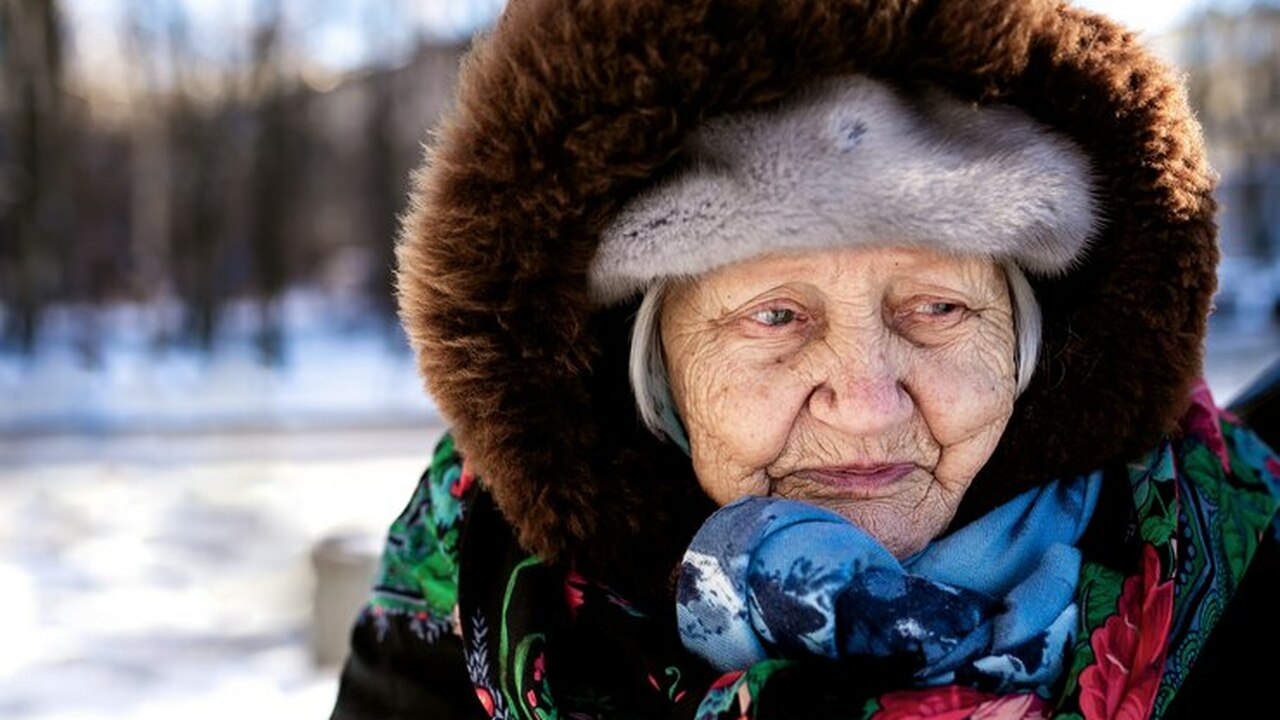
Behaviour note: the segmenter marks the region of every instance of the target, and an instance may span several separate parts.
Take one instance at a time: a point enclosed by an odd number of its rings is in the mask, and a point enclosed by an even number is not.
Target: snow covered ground
[[[0,464],[0,642],[0,717],[13,719],[326,717],[333,700],[336,668],[314,668],[310,649],[313,577],[310,551],[322,537],[351,533],[373,546],[408,498],[441,427],[425,426],[396,429],[187,437],[174,436],[97,439],[26,439],[18,461]],[[0,447],[12,452],[15,441],[7,438]]]
[[[336,687],[336,668],[313,665],[313,632],[344,632],[344,627],[314,628],[312,549],[324,538],[342,535],[373,546],[406,501],[442,428],[421,392],[409,355],[380,332],[326,329],[333,313],[301,302],[295,311],[284,365],[274,369],[259,366],[251,343],[232,334],[211,358],[187,351],[152,355],[143,333],[120,330],[145,325],[132,310],[122,308],[111,322],[115,335],[97,370],[83,367],[70,341],[52,341],[34,361],[0,355],[0,718],[19,720],[79,720],[327,717]],[[1208,354],[1208,380],[1220,400],[1229,399],[1257,372],[1280,356],[1280,332],[1257,318],[1215,323]]]
[[[33,359],[0,354],[0,639],[0,717],[9,720],[77,720],[328,717],[336,687],[336,666],[316,667],[312,650],[316,633],[344,633],[350,617],[320,629],[313,625],[315,576],[311,554],[322,538],[354,537],[371,557],[386,527],[405,504],[442,428],[425,396],[406,348],[373,322],[311,298],[293,297],[287,304],[288,340],[280,367],[263,367],[252,340],[252,323],[231,319],[212,356],[178,348],[156,355],[150,339],[163,317],[142,308],[117,307],[98,319],[105,342],[96,367],[87,366],[80,351],[87,323],[70,311],[54,317],[48,337]]]

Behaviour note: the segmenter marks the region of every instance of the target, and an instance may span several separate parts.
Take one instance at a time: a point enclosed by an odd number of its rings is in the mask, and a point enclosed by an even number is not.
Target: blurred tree
[[[250,95],[245,104],[256,114],[256,129],[251,160],[249,240],[254,264],[255,286],[260,312],[260,324],[257,341],[263,360],[276,364],[283,360],[283,333],[281,297],[291,278],[291,260],[302,261],[289,239],[295,226],[291,221],[300,213],[299,191],[308,155],[307,125],[301,117],[298,93],[286,85],[282,41],[285,30],[280,0],[259,0],[257,15],[260,23],[253,39]]]
[[[245,113],[232,102],[239,81],[233,62],[212,62],[203,56],[184,4],[158,0],[131,0],[126,7],[126,26],[136,67],[134,154],[135,251],[139,256],[140,282],[147,293],[161,298],[170,291],[179,302],[182,314],[181,339],[209,351],[215,343],[223,303],[233,292],[244,253],[237,253],[232,241],[236,225],[240,159],[235,136]]]
[[[161,0],[132,0],[127,4],[125,19],[135,73],[135,97],[133,202],[135,210],[134,252],[139,256],[140,283],[144,293],[155,299],[170,289],[182,308],[182,338],[211,349],[216,329],[219,297],[216,281],[220,257],[219,246],[224,223],[223,195],[215,179],[224,157],[218,126],[224,121],[215,103],[207,102],[207,91],[198,99],[193,85],[198,81],[203,90],[222,81],[210,67],[198,67],[183,6]]]
[[[170,229],[172,274],[185,309],[184,334],[207,350],[213,347],[221,302],[228,295],[227,278],[230,187],[234,179],[229,128],[235,118],[225,103],[235,82],[227,69],[200,58],[183,3],[163,3],[166,8],[166,54],[172,86],[161,91],[169,100],[167,118],[169,127],[172,224]]]
[[[170,228],[172,224],[170,145],[167,116],[156,98],[162,83],[161,36],[149,29],[144,20],[158,12],[152,3],[145,0],[130,0],[125,6],[119,32],[125,40],[128,91],[133,100],[132,111],[127,123],[129,141],[127,185],[129,215],[127,252],[131,260],[131,294],[157,308],[173,291]],[[151,318],[156,346],[165,347],[170,341],[170,327],[160,318]]]
[[[66,227],[68,207],[58,205],[60,183],[64,174],[65,128],[62,117],[64,44],[58,4],[53,0],[0,0],[0,301],[10,310],[1,319],[0,338],[28,352],[34,349],[41,312],[58,289],[60,268],[57,242],[66,236],[58,232],[60,225]]]
[[[369,78],[371,96],[366,126],[368,187],[367,193],[370,239],[373,261],[369,292],[374,304],[390,327],[396,341],[400,339],[396,322],[394,295],[395,245],[399,229],[398,218],[405,208],[408,170],[404,160],[416,161],[417,157],[404,152],[396,123],[396,114],[399,98],[396,85],[397,73],[383,71]],[[404,16],[404,8],[398,0],[385,0],[377,12],[367,13],[365,22],[370,44],[376,45],[377,39],[388,34],[387,22]]]
[[[304,11],[287,0],[251,0],[212,17],[194,0],[117,0],[123,72],[102,73],[79,65],[66,49],[101,42],[102,35],[64,24],[59,3],[48,0],[0,0],[0,345],[32,349],[51,304],[74,322],[72,341],[91,361],[107,328],[101,308],[119,300],[140,301],[143,323],[159,349],[177,342],[212,351],[221,339],[252,331],[262,358],[273,363],[285,359],[284,293],[306,285],[326,295],[349,328],[378,320],[366,313],[372,305],[402,348],[392,300],[394,246],[410,168],[419,160],[418,142],[450,94],[461,44],[439,43],[406,29],[416,11],[404,0],[365,4],[342,0],[311,0]],[[77,43],[65,41],[63,31],[76,33]]]

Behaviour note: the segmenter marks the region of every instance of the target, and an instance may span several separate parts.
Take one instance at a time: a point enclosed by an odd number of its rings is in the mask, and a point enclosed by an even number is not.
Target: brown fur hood
[[[936,83],[971,101],[1011,103],[1076,140],[1093,157],[1106,225],[1078,269],[1059,279],[1030,278],[1044,313],[1044,337],[1036,377],[1020,399],[998,450],[967,494],[961,516],[969,516],[1033,484],[1142,453],[1176,425],[1189,384],[1198,374],[1217,261],[1212,176],[1182,90],[1173,74],[1122,28],[1095,14],[1052,0],[513,0],[494,31],[478,41],[464,64],[457,104],[431,145],[399,249],[400,310],[428,386],[461,448],[528,549],[618,581],[664,578],[709,509],[681,450],[652,438],[637,419],[625,374],[630,307],[595,311],[587,294],[587,272],[603,228],[624,202],[673,165],[685,134],[709,117],[774,102],[809,80],[851,71],[895,81]]]

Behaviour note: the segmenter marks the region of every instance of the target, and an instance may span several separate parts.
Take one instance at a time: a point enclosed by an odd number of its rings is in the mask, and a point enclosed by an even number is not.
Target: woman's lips
[[[794,473],[800,478],[839,489],[858,490],[870,490],[890,486],[911,473],[917,466],[913,463],[892,463],[894,464],[829,467],[807,469]]]

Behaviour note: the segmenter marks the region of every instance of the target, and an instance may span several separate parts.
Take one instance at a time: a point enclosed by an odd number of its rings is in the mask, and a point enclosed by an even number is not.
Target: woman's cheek
[[[909,384],[926,422],[938,443],[944,446],[983,434],[984,429],[1001,430],[1012,412],[1016,383],[1012,345],[1001,338],[974,338],[989,341],[963,343],[944,348],[929,349],[918,354],[912,365]]]
[[[785,381],[777,368],[764,368],[748,363],[732,362],[725,358],[714,358],[719,362],[706,362],[693,369],[686,386],[691,389],[684,415],[692,446],[694,465],[700,481],[711,497],[722,504],[745,495],[767,494],[768,482],[765,469],[785,445],[790,422]]]

